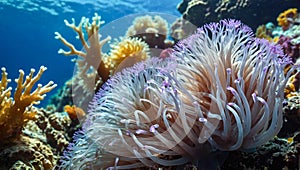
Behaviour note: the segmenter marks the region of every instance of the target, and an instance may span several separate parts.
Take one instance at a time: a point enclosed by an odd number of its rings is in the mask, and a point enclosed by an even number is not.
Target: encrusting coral
[[[33,169],[46,170],[51,169],[55,167],[63,151],[68,145],[72,138],[74,131],[78,131],[78,121],[71,118],[67,113],[63,112],[56,112],[54,107],[48,106],[47,109],[40,108],[36,110],[35,120],[29,120],[25,123],[21,133],[18,138],[18,140],[14,140],[7,143],[2,143],[0,146],[0,169]]]
[[[11,80],[7,78],[7,74],[5,68],[2,68],[2,78],[0,84],[0,142],[3,143],[8,142],[18,137],[21,133],[23,127],[25,123],[29,120],[35,120],[36,111],[33,107],[33,105],[38,104],[40,100],[43,100],[47,93],[57,86],[51,81],[47,84],[43,86],[39,83],[34,91],[33,87],[36,83],[41,77],[44,72],[47,68],[43,66],[41,66],[38,73],[34,76],[35,69],[31,69],[30,74],[24,78],[24,71],[20,70],[19,78],[15,79],[17,86],[13,97],[11,97],[11,88],[7,86],[10,81]]]
[[[57,157],[55,157],[51,147],[44,142],[39,140],[38,139],[29,137],[25,135],[21,135],[19,140],[12,142],[9,146],[5,146],[5,148],[1,148],[4,146],[1,146],[0,155],[1,155],[0,160],[0,169],[28,169],[45,170],[52,169],[56,163],[57,159]]]
[[[277,15],[277,11],[281,11],[287,8],[299,6],[299,0],[272,1],[272,3],[268,0],[181,0],[181,3],[177,7],[183,18],[189,21],[198,27],[204,24],[225,18],[232,18],[239,19],[243,21],[249,25],[253,30],[260,25],[268,22],[274,20],[273,16]],[[267,10],[271,8],[273,10]]]

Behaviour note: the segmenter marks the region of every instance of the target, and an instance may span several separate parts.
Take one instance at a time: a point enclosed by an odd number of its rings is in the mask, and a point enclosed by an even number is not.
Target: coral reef
[[[212,23],[199,28],[196,33],[179,43],[168,58],[151,58],[135,65],[118,73],[108,80],[92,101],[86,120],[83,125],[82,131],[76,133],[74,143],[70,144],[61,161],[60,169],[100,169],[111,168],[120,169],[147,168],[160,168],[189,165],[190,167],[197,166],[197,168],[217,168],[214,155],[216,150],[223,151],[243,150],[253,149],[262,145],[272,139],[279,131],[283,122],[282,115],[282,104],[284,97],[284,88],[289,76],[293,72],[294,66],[284,76],[284,68],[289,62],[278,47],[264,40],[254,38],[250,28],[234,20],[222,20],[218,23]]]
[[[123,37],[110,44],[110,52],[102,53],[102,46],[110,41],[110,36],[101,41],[100,26],[104,23],[96,13],[91,22],[85,17],[76,25],[65,20],[65,24],[76,32],[84,49],[79,50],[56,31],[56,38],[62,41],[71,51],[58,50],[60,54],[79,56],[75,61],[77,69],[74,77],[52,98],[47,110],[34,107],[56,85],[51,82],[44,86],[38,85],[34,91],[34,87],[46,68],[42,66],[37,74],[32,70],[26,78],[21,70],[15,93],[12,97],[6,70],[2,67],[2,76],[0,84],[0,169],[98,169],[103,168],[120,169],[170,169],[174,168],[195,169],[207,168],[236,169],[298,169],[300,146],[300,90],[299,86],[300,74],[300,17],[296,9],[286,9],[300,2],[289,0],[275,7],[275,13],[279,10],[284,11],[277,18],[279,28],[271,23],[258,27],[256,37],[266,39],[272,43],[254,38],[251,29],[237,21],[231,20],[223,20],[218,23],[208,24],[196,30],[196,26],[225,17],[235,16],[245,18],[244,22],[253,28],[267,21],[273,21],[272,14],[264,15],[264,10],[258,11],[252,16],[245,16],[257,3],[262,10],[271,4],[264,0],[258,1],[238,0],[218,1],[184,0],[178,7],[184,16],[175,21],[171,28],[171,35],[178,44],[172,50],[173,42],[167,41],[168,31],[168,23],[159,16],[148,16],[138,17]],[[92,101],[88,113],[86,108],[96,90],[98,92]],[[159,48],[164,50],[155,54],[150,48]],[[280,3],[276,1],[271,6]],[[155,58],[149,56],[160,56]]]
[[[0,169],[41,169],[39,170],[47,169],[51,169],[55,167],[63,151],[68,145],[71,140],[74,133],[76,131],[79,129],[78,120],[74,120],[69,117],[67,113],[63,112],[54,112],[54,107],[48,107],[47,110],[43,109],[37,109],[36,111],[35,120],[30,120],[25,123],[21,133],[18,139],[1,145],[0,148]]]
[[[67,99],[72,98],[72,102],[68,101],[64,101],[64,105],[60,104],[59,105],[58,111],[61,111],[66,104],[72,105],[74,104],[86,111],[89,102],[94,94],[101,86],[106,81],[115,73],[138,62],[149,58],[149,46],[143,41],[144,37],[140,38],[134,34],[139,34],[143,31],[152,34],[160,35],[159,37],[163,36],[162,43],[165,40],[167,32],[167,22],[157,15],[154,20],[149,16],[142,18],[137,18],[138,21],[143,21],[143,23],[136,24],[129,28],[127,34],[128,36],[121,38],[110,45],[111,48],[109,54],[103,53],[102,50],[102,46],[110,40],[110,36],[100,41],[101,35],[99,32],[100,26],[105,22],[100,21],[100,17],[97,13],[92,19],[93,20],[91,24],[87,18],[82,17],[81,21],[77,27],[75,24],[75,19],[72,24],[65,20],[65,24],[76,32],[83,46],[85,52],[82,50],[78,50],[57,32],[55,32],[56,36],[55,38],[61,40],[66,46],[70,48],[68,52],[61,49],[58,52],[67,56],[72,55],[77,55],[81,58],[76,60],[77,71],[76,74],[72,79],[71,88],[67,83],[64,89],[73,94],[65,95]],[[53,104],[57,104],[63,102],[61,99],[53,98],[51,102]],[[153,36],[151,42],[160,42],[161,39],[157,40],[157,36]],[[84,31],[87,32],[87,37],[84,36]],[[88,41],[84,39],[88,37]],[[82,30],[84,26],[85,30]]]
[[[189,21],[198,27],[202,26],[203,24],[215,21],[226,18],[233,18],[238,19],[242,21],[253,29],[255,29],[260,25],[271,21],[274,22],[275,20],[274,16],[276,16],[278,11],[282,11],[288,8],[299,6],[299,2],[296,0],[279,1],[275,1],[270,4],[270,1],[266,0],[252,0],[254,1],[246,0],[187,0],[183,0],[178,6],[178,11],[183,14],[183,18]],[[271,8],[274,10],[267,10]]]
[[[1,137],[0,154],[0,169],[52,169],[56,164],[60,154],[69,143],[69,137],[66,132],[72,128],[70,127],[71,121],[66,113],[66,116],[59,116],[59,113],[51,114],[54,112],[47,111],[33,107],[45,98],[47,92],[52,90],[57,86],[51,81],[43,86],[40,84],[36,85],[37,81],[39,81],[47,67],[41,66],[37,74],[34,75],[35,70],[31,69],[30,73],[25,77],[24,71],[20,70],[19,78],[15,80],[17,84],[15,92],[13,97],[11,97],[11,88],[7,86],[10,81],[7,77],[6,69],[2,68],[1,89],[1,102],[0,125],[1,129],[0,133]],[[37,85],[36,89],[33,88]],[[51,112],[48,114],[44,113]]]
[[[1,146],[0,153],[0,169],[34,169],[41,170],[52,169],[56,164],[57,158],[54,154],[51,147],[43,142],[37,139],[29,137],[25,135],[21,135],[19,139],[19,140],[12,142],[8,145]]]
[[[19,70],[20,74],[18,79],[15,79],[17,86],[13,98],[11,96],[11,88],[6,87],[10,81],[7,77],[7,74],[5,68],[2,68],[2,76],[0,84],[0,119],[0,142],[2,143],[9,142],[19,137],[22,131],[23,126],[27,121],[35,119],[36,109],[32,106],[40,103],[38,102],[44,98],[47,93],[57,86],[51,81],[47,84],[43,86],[39,83],[34,91],[33,88],[36,83],[41,77],[44,72],[47,68],[43,66],[41,66],[38,73],[34,76],[35,69],[31,69],[29,75],[24,79],[24,70]]]
[[[236,151],[229,153],[228,157],[225,162],[221,169],[290,169],[290,170],[294,169],[298,169],[298,155],[300,150],[299,135],[296,135],[291,143],[289,140],[277,138],[272,139],[272,140],[261,147],[257,148],[256,152],[244,152]]]

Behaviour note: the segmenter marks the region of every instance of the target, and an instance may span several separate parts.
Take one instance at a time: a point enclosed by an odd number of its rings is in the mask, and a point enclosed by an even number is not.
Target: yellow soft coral
[[[266,25],[260,25],[256,30],[256,34],[255,32],[256,37],[260,38],[265,39],[271,42],[273,41],[271,36],[269,34],[268,36]]]
[[[47,67],[41,66],[39,71],[35,77],[34,74],[35,70],[32,68],[30,74],[24,79],[24,71],[20,70],[19,78],[15,80],[17,85],[13,98],[11,96],[11,92],[12,88],[7,86],[10,81],[7,77],[7,73],[5,69],[6,68],[2,68],[2,76],[0,84],[0,143],[6,142],[7,139],[11,140],[19,136],[21,133],[23,126],[26,121],[34,119],[35,113],[35,109],[31,106],[38,103],[39,105],[39,101],[43,100],[47,92],[51,91],[51,90],[57,86],[51,81],[44,86],[38,84],[36,90],[32,91],[33,87],[36,83],[41,77],[46,68]]]
[[[297,8],[291,8],[281,13],[280,14],[277,19],[278,23],[278,25],[282,27],[284,31],[285,30],[289,28],[291,22],[288,20],[293,19],[295,19],[297,16]]]
[[[295,80],[295,76],[297,75],[292,75],[289,79],[287,84],[284,90],[285,95],[287,98],[293,96],[293,93],[296,92],[295,85],[293,84]]]
[[[122,38],[121,41],[117,41],[113,44],[111,45],[111,49],[109,57],[107,57],[105,61],[106,67],[110,67],[111,71],[115,73],[120,71],[125,68],[128,67],[132,66],[138,62],[145,60],[150,57],[149,56],[149,52],[150,50],[147,44],[140,39],[138,38],[132,38],[126,37],[128,38]]]

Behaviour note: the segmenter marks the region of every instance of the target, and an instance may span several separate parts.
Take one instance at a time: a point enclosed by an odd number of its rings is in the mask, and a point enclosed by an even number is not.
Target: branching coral
[[[74,18],[70,24],[67,20],[64,21],[66,25],[71,28],[77,33],[80,40],[83,46],[84,52],[82,50],[78,50],[69,42],[64,38],[57,32],[54,33],[56,34],[55,38],[61,40],[63,44],[70,48],[70,51],[65,51],[61,49],[57,53],[63,54],[67,56],[73,55],[77,55],[81,57],[81,59],[77,59],[76,61],[78,68],[79,73],[78,74],[79,78],[84,82],[78,83],[91,90],[86,91],[90,91],[94,90],[95,82],[98,78],[101,84],[108,79],[109,75],[109,69],[105,68],[105,63],[104,65],[103,58],[107,57],[102,51],[102,46],[112,38],[108,37],[100,41],[101,36],[99,33],[99,27],[105,22],[100,20],[101,18],[96,12],[95,15],[92,19],[92,22],[90,23],[88,18],[83,17],[77,27],[75,24]],[[84,31],[87,33],[87,36],[84,35]],[[83,29],[84,26],[84,30]]]
[[[51,81],[44,86],[38,84],[37,88],[33,91],[32,91],[35,84],[39,80],[47,67],[41,66],[38,73],[34,76],[35,69],[31,69],[30,74],[24,79],[24,71],[22,70],[18,71],[20,72],[19,78],[15,80],[17,85],[13,98],[11,98],[11,87],[7,88],[7,86],[10,81],[7,77],[7,74],[5,68],[2,68],[2,77],[0,85],[0,104],[1,102],[0,109],[0,128],[1,126],[0,135],[0,142],[6,142],[6,139],[13,139],[19,136],[23,127],[23,126],[26,121],[34,119],[36,113],[32,106],[39,103],[40,100],[43,100],[47,92],[51,91],[51,90],[57,86]]]
[[[55,38],[61,40],[66,46],[70,48],[70,51],[65,51],[61,49],[57,52],[68,56],[71,55],[77,55],[83,58],[83,60],[76,60],[78,64],[79,67],[83,67],[81,69],[84,75],[92,66],[96,71],[97,69],[99,74],[100,74],[104,72],[107,72],[105,68],[103,66],[103,62],[101,62],[102,58],[106,56],[102,52],[102,46],[106,43],[111,39],[110,37],[106,37],[106,38],[100,41],[101,36],[99,33],[99,29],[102,23],[103,25],[105,21],[100,21],[101,18],[96,12],[95,15],[92,19],[92,22],[90,23],[88,18],[83,17],[77,27],[75,24],[75,20],[73,19],[72,18],[72,23],[70,23],[66,20],[64,21],[66,25],[67,26],[71,28],[77,33],[80,40],[82,44],[84,49],[86,52],[81,51],[83,50],[78,50],[70,43],[65,39],[57,32],[55,32],[56,36]],[[87,34],[87,37],[84,36],[84,31],[82,27],[84,27]],[[95,61],[100,61],[99,63],[95,63]],[[87,42],[85,38],[88,38],[88,42]]]
[[[92,19],[92,22],[90,23],[88,18],[83,17],[77,27],[75,24],[74,18],[70,24],[66,19],[65,22],[66,26],[70,27],[77,33],[78,37],[82,44],[84,50],[78,50],[69,42],[64,38],[57,32],[54,33],[56,34],[55,38],[58,39],[70,49],[70,51],[59,50],[58,53],[68,56],[77,55],[81,58],[76,59],[77,70],[72,82],[72,91],[73,103],[71,103],[83,108],[85,110],[87,107],[89,101],[94,94],[96,89],[101,85],[109,78],[110,74],[110,68],[106,68],[103,61],[106,56],[106,54],[102,52],[102,48],[104,44],[108,42],[111,38],[109,36],[102,40],[100,40],[101,36],[99,33],[100,26],[105,22],[100,20],[101,18],[96,12],[95,15]]]

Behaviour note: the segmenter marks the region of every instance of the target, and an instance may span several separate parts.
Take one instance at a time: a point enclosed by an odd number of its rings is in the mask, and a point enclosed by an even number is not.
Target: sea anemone
[[[87,120],[83,126],[83,132],[77,135],[77,142],[70,148],[70,152],[65,154],[68,161],[63,161],[63,164],[70,164],[63,168],[69,167],[77,169],[86,168],[98,169],[105,168],[128,169],[132,168],[169,166],[182,165],[190,160],[189,156],[195,156],[197,152],[203,148],[197,141],[197,134],[190,133],[190,128],[195,124],[201,126],[201,122],[194,123],[199,117],[193,113],[197,110],[181,102],[181,97],[185,98],[185,101],[189,101],[189,95],[185,95],[185,91],[180,86],[172,75],[176,65],[173,58],[160,59],[158,58],[154,58],[138,64],[117,74],[111,78],[97,94],[91,104]]]
[[[149,52],[150,50],[148,45],[140,39],[138,38],[133,38],[128,37],[124,38],[121,38],[121,40],[114,43],[109,46],[111,46],[111,50],[109,56],[104,59],[104,64],[105,62],[106,67],[111,68],[111,72],[115,73],[120,71],[125,68],[130,67],[139,62],[145,60],[150,57],[149,56]]]
[[[238,21],[232,20],[222,20],[218,23],[213,23],[205,25],[197,30],[195,34],[180,42],[172,56],[177,58],[178,65],[177,70],[178,80],[183,86],[193,97],[199,107],[199,111],[213,126],[204,126],[199,139],[209,137],[208,140],[214,147],[220,150],[227,151],[242,149],[252,149],[261,145],[273,138],[279,131],[282,125],[282,104],[284,97],[284,88],[291,71],[284,76],[284,67],[291,61],[282,52],[279,46],[277,46],[263,39],[254,39],[252,30]],[[205,134],[211,135],[203,138]]]
[[[275,136],[281,128],[282,122],[282,103],[284,96],[284,88],[292,69],[285,75],[283,69],[290,61],[278,47],[266,41],[254,38],[251,29],[237,21],[233,20],[223,20],[218,23],[214,23],[201,27],[190,37],[180,42],[167,58],[152,58],[125,69],[113,76],[96,95],[90,104],[90,108],[82,130],[75,135],[75,143],[70,145],[62,160],[61,169],[116,169],[149,168],[160,168],[172,166],[180,166],[189,163],[201,168],[206,165],[211,166],[217,163],[212,157],[215,150],[227,151],[243,149],[250,149],[260,146]]]

